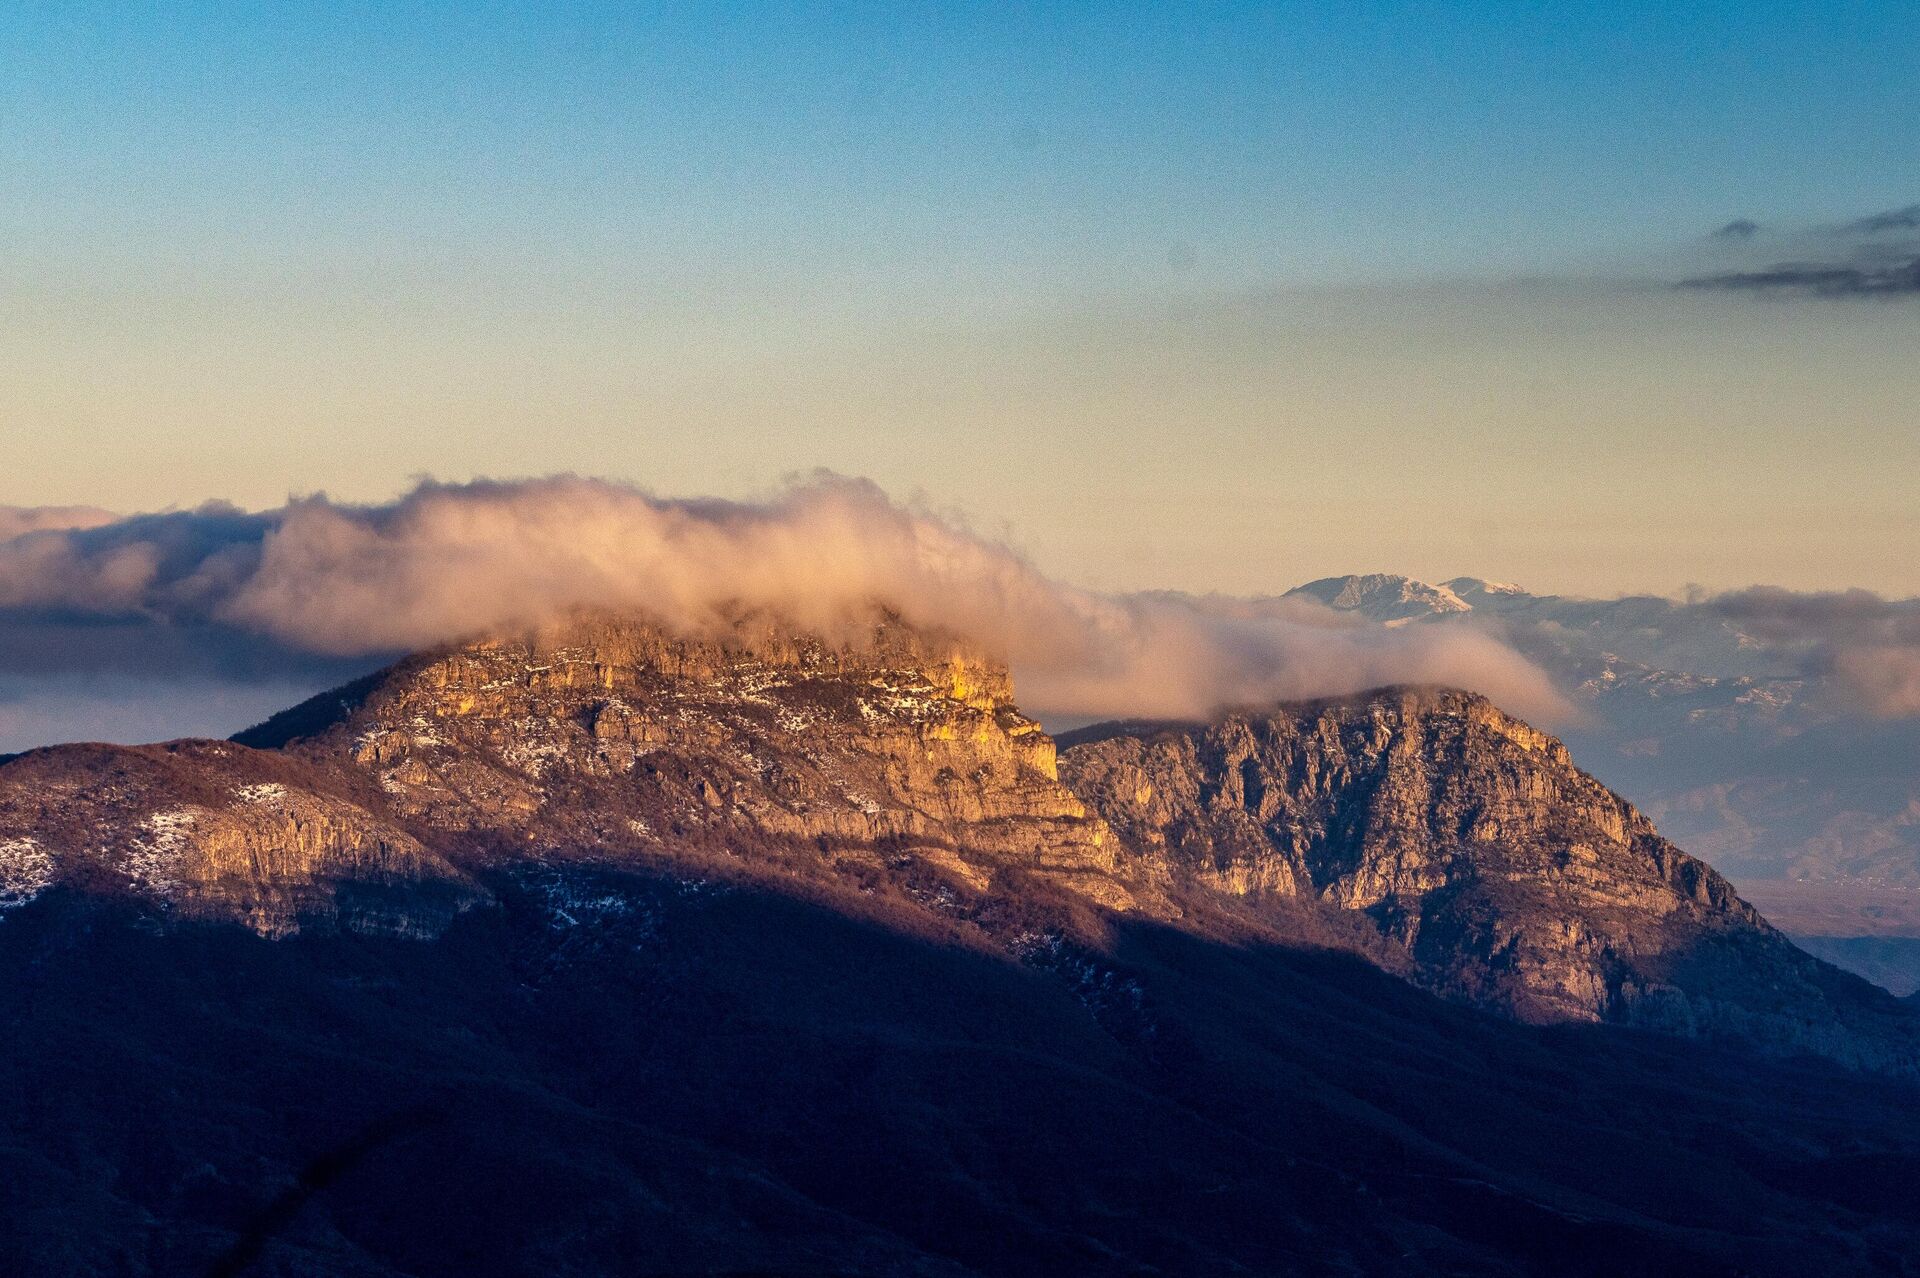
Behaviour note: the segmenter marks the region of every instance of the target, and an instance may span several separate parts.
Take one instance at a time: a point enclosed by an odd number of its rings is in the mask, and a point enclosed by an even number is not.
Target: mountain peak
[[[1235,896],[1304,898],[1363,915],[1404,948],[1423,982],[1454,997],[1522,1019],[1617,1021],[1691,1034],[1723,1035],[1900,1070],[1920,1068],[1920,1033],[1885,998],[1798,951],[1709,867],[1666,842],[1642,814],[1577,767],[1560,741],[1506,714],[1481,695],[1443,688],[1398,687],[1229,714],[1208,724],[1139,725],[1117,732],[1096,728],[1062,736],[1061,775],[1136,855],[1165,860],[1169,873]]]
[[[996,846],[1007,830],[959,832],[946,824],[1080,818],[1080,807],[1057,783],[1053,741],[1014,704],[1007,667],[957,639],[885,617],[835,636],[806,633],[772,618],[753,615],[704,634],[681,635],[641,617],[587,614],[560,624],[423,654],[391,668],[319,733],[290,742],[303,756],[345,758],[373,775],[396,810],[442,827],[524,830],[546,840],[564,834],[592,846],[633,843],[630,832],[713,824],[717,807],[737,824],[814,840],[863,842],[905,837]],[[609,790],[589,811],[570,798],[582,785]]]
[[[1374,620],[1385,622],[1405,622],[1431,616],[1471,611],[1471,606],[1451,589],[1399,575],[1375,573],[1339,576],[1320,579],[1289,590],[1288,595],[1310,597],[1336,610],[1357,612]]]
[[[734,681],[915,676],[943,697],[986,711],[1013,700],[1007,666],[957,635],[908,624],[891,611],[876,609],[829,632],[809,631],[770,614],[755,612],[719,619],[697,631],[680,631],[640,614],[581,609],[545,624],[500,632],[414,654],[379,672],[310,699],[234,736],[235,743],[273,749],[323,735],[353,722],[414,716],[455,720],[483,712],[495,695],[512,686],[540,692],[546,711],[568,715],[613,699],[608,693],[652,681],[723,684]]]
[[[1461,576],[1449,580],[1442,585],[1464,600],[1471,602],[1477,597],[1516,597],[1531,594],[1526,589],[1516,584],[1486,580],[1469,576]]]

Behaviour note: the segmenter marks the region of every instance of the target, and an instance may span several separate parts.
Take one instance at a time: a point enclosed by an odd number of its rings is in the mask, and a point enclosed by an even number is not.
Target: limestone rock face
[[[1831,970],[1798,951],[1709,867],[1674,848],[1630,805],[1573,765],[1563,745],[1473,694],[1437,689],[1391,689],[1359,696],[1232,715],[1206,725],[1112,725],[1063,737],[1062,775],[1132,850],[1219,892],[1309,897],[1370,916],[1385,935],[1407,948],[1427,983],[1449,994],[1531,1021],[1609,1020],[1690,1032],[1725,1027],[1825,1051],[1843,1037]]]
[[[509,860],[674,855],[691,848],[737,858],[805,855],[817,863],[922,864],[975,891],[1010,869],[1042,876],[1110,908],[1133,908],[1107,827],[1058,781],[1053,741],[1013,705],[1006,669],[960,643],[881,621],[835,642],[756,619],[709,638],[679,638],[641,620],[585,616],[548,629],[430,652],[290,710],[228,743],[182,742],[160,747],[64,747],[34,752],[0,769],[0,850],[0,901],[22,899],[56,882],[125,892],[187,917],[227,917],[272,935],[319,923],[431,932],[479,890],[469,872]],[[423,910],[392,916],[377,905],[387,885],[421,883]]]
[[[957,641],[916,632],[885,620],[840,642],[800,635],[767,620],[746,620],[720,636],[687,639],[630,618],[590,617],[518,637],[489,640],[403,663],[337,722],[287,745],[304,757],[347,760],[373,777],[396,813],[439,830],[482,831],[521,843],[607,849],[765,837],[802,841],[827,849],[884,849],[965,864],[967,875],[984,883],[1006,861],[1079,881],[1111,903],[1123,904],[1109,832],[1058,779],[1053,741],[1013,705],[1006,668]]]
[[[323,773],[223,742],[182,742],[150,747],[78,746],[31,752],[0,770],[0,847],[11,844],[33,853],[42,873],[16,903],[60,883],[89,890],[131,895],[177,917],[236,920],[265,935],[285,935],[306,926],[342,926],[367,932],[430,933],[480,895],[469,879],[398,824],[340,794],[337,781]]]

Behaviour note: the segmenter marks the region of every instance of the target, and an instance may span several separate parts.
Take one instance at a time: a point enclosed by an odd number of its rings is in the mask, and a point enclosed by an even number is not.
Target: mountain
[[[1053,742],[1010,702],[1006,670],[957,645],[884,623],[857,645],[791,636],[764,622],[743,622],[724,640],[680,640],[639,622],[602,618],[414,657],[380,674],[305,702],[226,743],[187,741],[149,747],[65,746],[25,753],[0,772],[0,838],[31,848],[45,882],[129,895],[170,916],[237,920],[268,936],[321,927],[435,932],[455,911],[485,899],[471,871],[501,858],[705,855],[823,863],[826,873],[882,868],[894,847],[977,890],[1006,869],[1074,887],[1109,905],[1128,903],[1104,829],[1056,779]],[[385,913],[401,884],[405,917]]]
[[[1133,846],[1170,862],[1177,871],[1226,892],[1306,896],[1364,913],[1413,957],[1422,981],[1446,994],[1528,1021],[1605,1020],[1691,1033],[1730,1033],[1882,1067],[1909,1069],[1920,1062],[1912,1026],[1887,1000],[1801,952],[1743,901],[1719,874],[1666,842],[1640,813],[1573,764],[1564,746],[1471,693],[1395,688],[1361,697],[1234,714],[1203,726],[1105,726],[1063,736],[1062,777]]]
[[[1760,640],[1714,610],[1658,596],[1626,596],[1610,600],[1536,594],[1516,585],[1460,576],[1440,585],[1392,574],[1356,574],[1322,579],[1288,590],[1286,595],[1316,599],[1330,607],[1384,623],[1475,617],[1475,621],[1501,620],[1555,633],[1568,651],[1651,668],[1682,669],[1708,678],[1777,673],[1782,669]]]
[[[1915,1069],[1920,1043],[1907,1016],[1788,944],[1708,868],[1662,840],[1644,818],[1575,766],[1561,744],[1469,694],[1398,689],[1181,729],[1105,725],[1072,734],[1064,776],[1052,740],[1014,704],[1006,669],[958,640],[885,620],[837,642],[750,617],[719,638],[684,639],[632,618],[596,617],[420,656],[283,713],[225,743],[187,741],[137,749],[78,745],[31,752],[0,770],[0,837],[17,899],[33,884],[127,896],[170,918],[237,921],[269,937],[326,927],[430,936],[490,897],[481,871],[498,863],[715,857],[791,868],[808,877],[897,878],[963,903],[1020,881],[1097,906],[1175,922],[1199,899],[1292,899],[1361,916],[1412,976],[1445,995],[1526,1020],[1609,1020],[1739,1038],[1769,1050],[1812,1050],[1876,1068]]]
[[[1560,744],[1465,693],[1403,688],[1184,725],[1105,725],[1055,743],[1017,708],[1004,667],[962,641],[880,616],[825,636],[752,615],[698,639],[627,617],[585,617],[420,655],[279,715],[232,741],[34,750],[0,766],[0,1268],[13,1273],[1322,1273],[1895,1272],[1920,1249],[1920,1216],[1897,1186],[1920,1171],[1913,1009],[1796,951],[1712,874],[1576,767]]]
[[[1463,576],[1451,579],[1442,585],[1470,609],[1497,610],[1509,602],[1523,601],[1531,597],[1530,592],[1515,584]]]
[[[1447,586],[1436,586],[1405,577],[1386,574],[1367,574],[1321,579],[1287,591],[1289,595],[1310,597],[1332,608],[1357,612],[1388,625],[1434,616],[1469,612],[1472,606]]]
[[[1587,716],[1566,729],[1567,740],[1586,766],[1649,813],[1671,836],[1787,909],[1795,884],[1920,888],[1920,721],[1866,716],[1831,674],[1792,649],[1769,643],[1709,605],[1645,596],[1600,600],[1533,594],[1518,587],[1459,577],[1437,587],[1408,578],[1357,575],[1320,580],[1291,592],[1385,625],[1467,626],[1486,629],[1536,662]],[[1864,913],[1844,926],[1872,934],[1873,917]]]

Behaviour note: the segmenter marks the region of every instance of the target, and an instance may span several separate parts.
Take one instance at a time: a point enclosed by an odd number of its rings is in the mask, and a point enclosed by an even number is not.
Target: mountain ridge
[[[1812,638],[1768,633],[1766,618],[1719,602],[1644,595],[1602,599],[1544,595],[1464,577],[1443,583],[1468,608],[1408,610],[1396,602],[1435,588],[1414,579],[1376,574],[1321,579],[1310,595],[1338,610],[1383,626],[1471,626],[1515,649],[1545,671],[1562,694],[1587,713],[1565,733],[1584,764],[1657,820],[1669,836],[1707,858],[1736,881],[1783,901],[1802,882],[1817,891],[1849,884],[1920,887],[1920,770],[1920,718],[1875,714]],[[1864,912],[1850,922],[1860,935],[1878,935],[1873,914]],[[1887,601],[1885,609],[1920,617],[1920,600]]]
[[[744,618],[716,636],[675,636],[642,619],[589,614],[549,627],[424,653],[290,709],[231,741],[39,750],[0,769],[0,847],[17,847],[15,880],[129,895],[181,920],[232,918],[267,936],[330,928],[431,936],[491,898],[480,873],[493,865],[722,859],[780,875],[855,880],[967,919],[1026,895],[1170,921],[1273,911],[1278,898],[1296,899],[1285,927],[1317,909],[1364,918],[1379,940],[1361,940],[1344,920],[1310,926],[1447,996],[1526,1020],[1611,1020],[1904,1071],[1916,1069],[1920,1030],[1788,945],[1710,869],[1662,841],[1645,818],[1577,769],[1561,744],[1469,693],[1405,686],[1230,715],[1199,725],[1104,725],[1052,739],[1016,707],[1005,667],[954,636],[920,632],[885,614],[852,639],[823,641],[766,618]]]
[[[1879,991],[1863,1000],[1853,981],[1802,954],[1707,865],[1673,847],[1631,805],[1574,766],[1564,746],[1468,692],[1412,687],[1231,713],[1210,723],[1063,734],[1062,775],[1132,846],[1153,848],[1224,892],[1305,896],[1363,913],[1410,953],[1429,987],[1521,1019],[1614,1021],[1689,1033],[1775,1034],[1802,1047],[1851,1057],[1847,1031],[1828,1042],[1820,1025],[1862,1015],[1867,1039],[1890,1027],[1894,1039],[1854,1060],[1907,1069],[1916,1043]]]

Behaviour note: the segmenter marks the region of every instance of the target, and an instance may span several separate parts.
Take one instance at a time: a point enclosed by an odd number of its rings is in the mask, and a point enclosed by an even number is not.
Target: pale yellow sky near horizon
[[[1756,584],[1920,594],[1920,307],[1893,302],[1775,301],[1574,285],[1283,292],[1174,298],[970,296],[918,307],[863,291],[688,294],[586,276],[502,290],[496,277],[262,272],[210,285],[190,272],[133,289],[124,275],[9,288],[9,358],[0,372],[0,504],[94,504],[131,512],[223,498],[255,509],[316,489],[346,500],[385,500],[422,472],[446,479],[572,472],[633,481],[664,495],[752,496],[814,466],[865,476],[1021,546],[1048,573],[1086,586],[1265,592],[1348,570],[1490,576],[1544,591],[1600,595]]]

